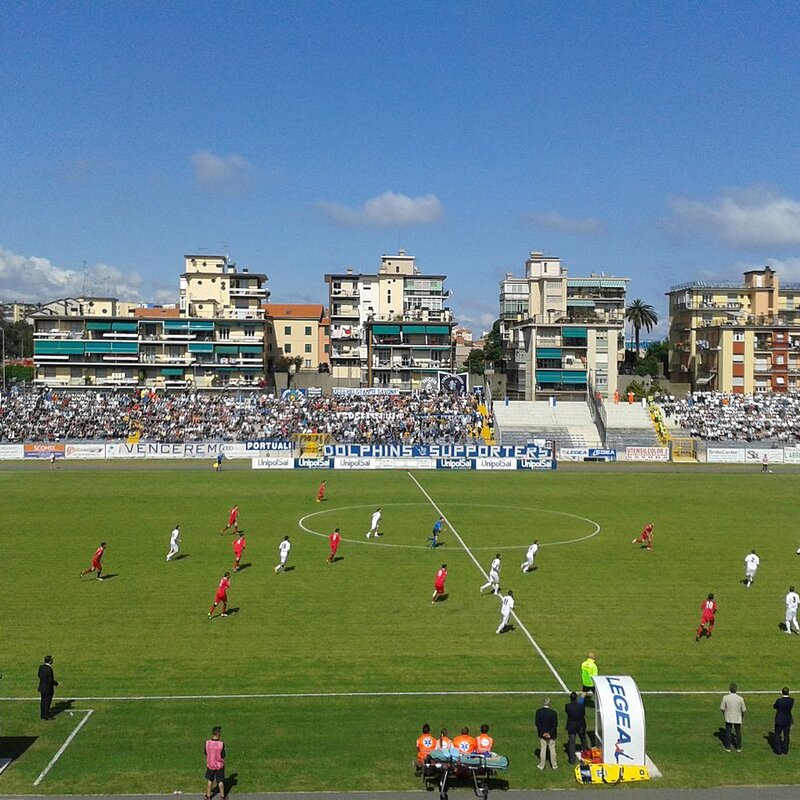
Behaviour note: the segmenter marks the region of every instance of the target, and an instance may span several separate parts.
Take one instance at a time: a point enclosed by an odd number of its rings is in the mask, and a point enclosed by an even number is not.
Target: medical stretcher
[[[481,798],[489,798],[489,781],[497,773],[507,769],[509,763],[507,758],[496,753],[463,755],[456,748],[446,750],[432,750],[422,762],[417,765],[426,789],[431,789],[438,785],[440,800],[447,800],[447,782],[452,779],[469,779],[473,784],[475,796]]]

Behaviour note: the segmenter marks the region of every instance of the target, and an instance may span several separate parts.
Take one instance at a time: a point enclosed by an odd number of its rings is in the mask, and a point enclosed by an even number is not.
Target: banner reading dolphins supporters
[[[594,680],[597,716],[597,733],[602,745],[602,759],[605,764],[616,764],[621,766],[646,764],[645,715],[641,696],[633,678],[629,676],[596,676]]]

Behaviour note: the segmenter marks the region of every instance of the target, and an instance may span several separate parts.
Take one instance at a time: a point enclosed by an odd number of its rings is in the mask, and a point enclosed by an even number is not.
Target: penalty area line
[[[484,578],[488,580],[488,576],[484,569],[450,521],[425,489],[411,472],[407,472],[407,474],[427,499],[440,516],[445,520],[464,550],[469,556]],[[531,644],[549,669],[552,674],[565,693],[569,694],[569,689],[556,669],[514,610],[512,616]]]
[[[64,743],[44,769],[35,780],[33,784],[34,787],[39,785],[67,748],[90,717],[94,713],[94,709],[75,709],[74,712],[81,713],[85,713],[84,717],[77,725],[68,737]]]

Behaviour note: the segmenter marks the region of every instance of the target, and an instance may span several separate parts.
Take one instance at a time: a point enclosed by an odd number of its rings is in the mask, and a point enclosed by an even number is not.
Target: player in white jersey
[[[288,534],[279,545],[279,564],[275,565],[274,571],[276,574],[282,571],[284,571],[286,562],[291,548],[291,545]]]
[[[521,569],[523,573],[526,573],[533,569],[534,561],[539,548],[539,541],[537,538],[530,546],[527,551],[525,560],[521,565]]]
[[[760,563],[760,560],[754,549],[744,558],[745,570],[745,577],[743,582],[748,589],[751,586],[754,580],[755,574]]]
[[[500,634],[504,631],[508,624],[510,616],[513,611],[515,604],[513,593],[510,589],[505,597],[503,595],[501,602],[501,621],[496,631],[496,634]]]
[[[170,536],[169,551],[166,557],[167,562],[173,559],[174,556],[178,554],[180,541],[180,526],[176,525],[172,531]]]
[[[376,537],[380,536],[379,527],[382,516],[381,508],[377,508],[375,512],[372,514],[370,530],[366,534],[366,538],[368,539],[372,536]]]
[[[785,631],[788,635],[792,633],[792,626],[800,634],[800,627],[797,620],[797,611],[800,604],[800,595],[795,591],[794,586],[790,586],[785,599],[786,606],[785,617]]]
[[[482,593],[484,588],[491,588],[496,596],[499,592],[499,588],[501,564],[501,558],[499,552],[492,561],[491,564],[488,576],[488,581],[480,587],[480,593]]]

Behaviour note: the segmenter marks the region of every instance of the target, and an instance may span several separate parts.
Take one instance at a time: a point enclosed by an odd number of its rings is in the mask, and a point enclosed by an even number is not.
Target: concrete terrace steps
[[[497,401],[493,407],[501,444],[523,444],[534,439],[556,439],[561,446],[570,447],[601,447],[600,437],[585,402],[562,402],[551,408],[549,401],[509,401],[508,403]]]

